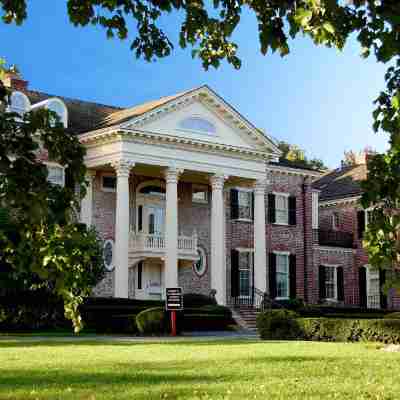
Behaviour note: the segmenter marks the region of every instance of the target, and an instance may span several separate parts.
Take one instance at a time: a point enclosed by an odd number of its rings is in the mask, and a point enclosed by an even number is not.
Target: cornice
[[[270,158],[270,154],[242,147],[216,143],[194,139],[139,130],[128,129],[104,130],[96,135],[80,137],[81,143],[85,145],[89,148],[116,142],[121,141],[133,141],[147,144],[164,145],[186,149],[195,149],[202,152],[232,155],[240,158],[261,160],[265,162]]]
[[[331,200],[319,201],[319,207],[324,208],[341,205],[356,205],[359,201],[361,198],[361,196],[352,196],[354,197],[343,198]]]
[[[287,175],[302,176],[315,178],[319,178],[323,175],[321,173],[314,171],[300,169],[283,166],[277,166],[269,164],[266,166],[267,172],[279,173],[280,174]]]

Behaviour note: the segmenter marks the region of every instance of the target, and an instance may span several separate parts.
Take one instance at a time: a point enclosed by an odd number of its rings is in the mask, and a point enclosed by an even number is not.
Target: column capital
[[[164,176],[167,184],[168,183],[177,183],[180,175],[183,173],[183,169],[179,169],[175,167],[169,167],[164,170]]]
[[[254,184],[254,193],[257,195],[264,195],[268,181],[267,179],[257,179]]]
[[[229,177],[221,173],[220,173],[212,175],[210,178],[209,178],[211,186],[213,190],[218,190],[218,189],[222,190],[225,182],[228,178]]]
[[[111,164],[115,171],[116,171],[117,177],[129,177],[130,171],[135,165],[134,161],[121,159],[113,162]]]

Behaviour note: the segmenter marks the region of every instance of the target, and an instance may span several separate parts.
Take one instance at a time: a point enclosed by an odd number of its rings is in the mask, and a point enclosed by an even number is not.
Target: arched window
[[[193,264],[193,269],[196,275],[200,277],[203,276],[207,269],[207,258],[205,250],[201,247],[197,247],[199,248],[197,250],[199,259],[195,262]]]
[[[31,109],[45,108],[56,113],[60,119],[61,123],[63,124],[66,129],[68,125],[68,111],[66,106],[63,101],[57,98],[51,98],[38,103],[33,105]]]
[[[195,116],[193,116],[184,119],[180,121],[179,126],[180,129],[199,132],[199,133],[203,133],[209,135],[215,135],[216,133],[216,128],[214,124],[203,118]]]
[[[28,98],[25,94],[21,92],[16,91],[11,94],[10,99],[10,104],[8,110],[10,112],[18,113],[21,117],[27,112],[30,110],[30,102]]]

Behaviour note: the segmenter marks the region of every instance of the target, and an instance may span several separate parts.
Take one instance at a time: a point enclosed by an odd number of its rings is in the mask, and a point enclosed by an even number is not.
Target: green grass
[[[84,341],[63,343],[55,341],[41,343],[22,339],[15,341],[3,338],[0,342],[0,399],[134,399],[289,399],[400,399],[400,354],[378,351],[376,345],[299,342],[266,342],[237,340],[124,343]]]

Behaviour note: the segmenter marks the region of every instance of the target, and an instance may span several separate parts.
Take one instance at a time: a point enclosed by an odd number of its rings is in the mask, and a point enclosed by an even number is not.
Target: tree
[[[264,54],[277,51],[282,57],[289,53],[289,38],[293,39],[301,35],[309,36],[316,45],[334,46],[341,50],[347,39],[354,33],[360,45],[363,58],[374,55],[378,62],[392,63],[386,74],[386,89],[380,93],[376,101],[377,106],[373,113],[375,130],[390,134],[390,148],[386,154],[377,156],[369,162],[368,180],[364,183],[365,193],[362,202],[364,206],[378,205],[374,225],[370,225],[365,244],[374,263],[382,268],[392,268],[400,263],[400,243],[397,239],[400,226],[400,220],[392,211],[398,208],[400,200],[399,182],[400,174],[400,3],[396,0],[215,0],[208,2],[196,0],[66,0],[70,20],[75,26],[99,25],[104,28],[108,37],[116,36],[123,40],[131,36],[129,22],[135,23],[135,33],[130,46],[136,56],[148,60],[169,56],[173,48],[173,43],[162,28],[161,22],[167,15],[177,11],[184,15],[179,34],[179,45],[183,48],[191,46],[193,56],[201,59],[204,68],[218,67],[223,60],[240,69],[241,62],[237,55],[238,46],[231,37],[240,23],[241,14],[244,8],[254,12],[258,24],[260,51]],[[26,0],[0,0],[4,13],[3,22],[21,24],[27,17]]]
[[[304,152],[301,148],[296,145],[292,145],[284,141],[278,141],[278,147],[282,152],[280,159],[280,161],[284,161],[288,162],[294,166],[302,167],[307,168],[318,170],[325,170],[328,168],[324,164],[322,160],[314,158],[315,159],[310,159],[305,156]]]
[[[103,275],[104,270],[102,254],[102,245],[95,231],[76,221],[76,211],[80,203],[75,193],[75,185],[79,186],[82,196],[85,192],[85,167],[83,161],[85,151],[76,137],[66,132],[56,113],[44,109],[28,112],[22,116],[7,110],[8,98],[8,91],[1,82],[2,74],[8,72],[3,59],[0,63],[0,233],[0,269],[6,272],[9,279],[30,289],[45,288],[63,299],[66,317],[72,320],[76,332],[82,328],[79,306],[92,288]],[[73,184],[64,187],[49,183],[47,167],[38,157],[39,152],[48,152],[49,159],[65,167]]]

